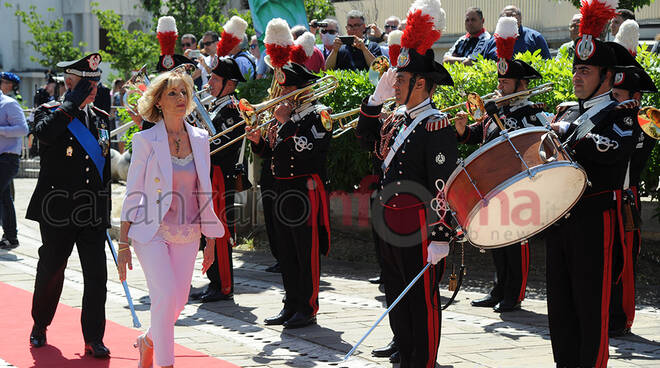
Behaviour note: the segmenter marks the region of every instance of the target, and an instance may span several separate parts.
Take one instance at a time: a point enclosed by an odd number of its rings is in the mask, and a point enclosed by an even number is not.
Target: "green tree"
[[[119,15],[111,10],[102,11],[96,8],[98,4],[92,3],[92,13],[98,17],[100,27],[107,31],[108,45],[105,50],[100,50],[104,60],[110,62],[112,68],[118,71],[123,78],[128,77],[131,71],[138,69],[146,63],[150,65],[155,65],[159,56],[159,48],[157,40],[154,33],[146,33],[137,30],[130,32],[124,28],[124,23]]]
[[[77,47],[73,45],[73,33],[69,31],[62,31],[63,18],[59,18],[46,23],[40,14],[36,12],[36,7],[32,4],[27,12],[17,8],[15,12],[16,16],[20,17],[22,23],[28,26],[30,33],[34,38],[25,42],[33,47],[35,51],[39,53],[41,58],[30,56],[30,60],[48,68],[54,69],[58,62],[66,60],[74,60],[80,58],[83,54],[80,48],[85,46],[85,43],[80,42]],[[47,12],[54,12],[54,8],[48,8]],[[5,7],[12,8],[11,4],[5,3]]]
[[[305,0],[304,2],[307,16],[310,21],[314,19],[321,20],[335,15],[335,9],[333,5],[330,0]]]
[[[619,4],[618,9],[624,9],[635,10],[643,7],[649,5],[656,0],[619,0]],[[575,7],[579,8],[582,0],[570,0]]]
[[[227,0],[199,0],[195,1],[183,0],[141,0],[142,7],[153,15],[155,19],[167,15],[175,17],[179,36],[189,33],[195,35],[199,40],[206,31],[214,31],[221,33],[223,24],[232,16],[236,15],[242,18],[248,22],[248,28],[246,32],[249,36],[254,34],[250,12],[248,11],[242,13],[235,9],[226,10]]]

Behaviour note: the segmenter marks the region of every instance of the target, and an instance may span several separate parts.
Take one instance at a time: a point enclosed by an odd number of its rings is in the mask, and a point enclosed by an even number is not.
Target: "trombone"
[[[358,123],[359,117],[356,117],[345,123],[348,119],[360,113],[360,107],[343,112],[335,114],[331,114],[332,121],[337,121],[339,127],[332,132],[332,138],[336,139],[352,129],[356,128]],[[392,111],[392,107],[394,106],[396,102],[395,97],[391,97],[384,101],[383,106],[383,112],[387,113]]]
[[[338,86],[338,81],[336,77],[331,75],[327,75],[307,86],[303,87],[284,95],[277,97],[271,99],[255,105],[250,104],[246,99],[241,99],[238,104],[239,111],[243,117],[242,121],[235,124],[231,127],[210,137],[211,142],[223,136],[239,127],[247,124],[251,126],[255,126],[259,129],[263,128],[275,120],[274,118],[268,119],[266,122],[259,124],[261,114],[269,111],[279,104],[290,99],[296,104],[301,105],[317,100],[333,92]],[[221,146],[212,151],[210,155],[225,149],[234,143],[246,137],[248,133],[245,133],[240,136]]]

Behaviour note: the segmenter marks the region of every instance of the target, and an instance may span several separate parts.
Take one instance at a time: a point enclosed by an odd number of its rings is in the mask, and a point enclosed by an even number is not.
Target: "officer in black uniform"
[[[569,213],[546,231],[547,263],[548,316],[554,359],[558,367],[606,367],[608,358],[608,326],[613,242],[616,237],[622,238],[622,227],[618,213],[621,206],[621,193],[631,153],[634,147],[633,131],[636,115],[632,109],[619,107],[611,92],[618,56],[622,53],[628,53],[624,47],[612,42],[603,42],[596,39],[597,35],[584,34],[576,40],[573,67],[574,92],[578,99],[578,105],[569,108],[557,118],[553,126],[559,133],[573,159],[585,169],[589,182],[585,192]]]
[[[27,210],[26,218],[39,222],[43,245],[40,247],[32,309],[34,324],[30,337],[32,347],[42,347],[46,342],[46,329],[52,322],[62,289],[67,261],[75,242],[80,258],[84,281],[81,322],[85,344],[85,352],[96,357],[108,357],[109,351],[104,345],[106,286],[107,277],[105,247],[106,229],[110,227],[110,167],[108,121],[110,115],[92,105],[96,92],[96,85],[100,79],[101,71],[98,67],[102,57],[95,52],[77,61],[61,62],[56,65],[64,69],[67,92],[61,104],[55,101],[40,106],[35,113],[35,135],[40,141],[41,168],[37,184]]]
[[[273,189],[276,196],[273,209],[282,277],[285,290],[284,308],[278,315],[264,320],[267,325],[282,325],[286,328],[300,328],[316,322],[320,276],[320,254],[328,254],[330,243],[328,201],[324,186],[326,174],[326,158],[331,138],[332,122],[326,107],[313,101],[294,106],[287,100],[276,107],[273,114],[276,120],[268,128],[267,138],[262,140],[260,132],[250,127],[246,128],[254,152],[262,157],[272,156],[271,170],[274,178]],[[282,95],[315,82],[319,78],[304,67],[295,63],[289,63],[274,73],[282,89]]]
[[[615,248],[613,253],[612,284],[610,307],[609,336],[616,337],[629,334],[634,320],[635,312],[635,278],[637,270],[637,258],[641,247],[640,224],[641,203],[638,191],[642,171],[657,141],[642,130],[639,124],[633,123],[633,139],[635,146],[630,159],[628,172],[624,181],[623,192],[622,211],[625,235],[624,239],[625,243],[615,241]],[[618,71],[615,75],[612,93],[615,99],[623,106],[630,108],[637,114],[643,93],[655,93],[659,91],[651,78],[632,56],[628,67]],[[619,65],[624,64],[620,60]]]
[[[482,307],[493,307],[497,313],[519,310],[525,295],[527,277],[529,269],[529,248],[528,241],[526,240],[506,247],[491,250],[496,270],[496,277],[493,288],[486,297],[471,302],[471,306]],[[498,106],[497,111],[494,113],[507,131],[540,125],[545,104],[532,102],[525,98],[520,98]],[[498,93],[503,96],[527,90],[530,80],[541,78],[541,74],[523,60],[501,58],[498,63]],[[494,117],[490,115],[485,121],[476,123],[466,127],[467,113],[459,113],[455,124],[459,142],[466,144],[484,144],[500,136],[501,130]]]
[[[227,225],[226,237],[216,239],[216,252],[214,262],[206,273],[210,283],[204,293],[198,296],[202,302],[209,302],[233,299],[233,271],[232,248],[235,244],[235,229],[236,211],[234,204],[236,176],[241,173],[236,173],[239,156],[239,151],[242,146],[240,141],[211,156],[211,175],[214,193],[213,197],[215,211],[222,223]],[[245,81],[235,60],[229,57],[220,57],[218,61],[218,65],[213,69],[208,83],[211,95],[216,96],[209,109],[216,132],[220,132],[230,128],[242,120],[236,104],[235,90],[238,83]],[[227,143],[237,137],[244,134],[244,125],[218,138],[211,143],[211,151]]]
[[[372,221],[376,230],[383,260],[383,274],[387,304],[391,304],[428,262],[433,264],[389,315],[390,323],[399,351],[401,367],[433,367],[437,358],[440,336],[441,306],[438,286],[445,266],[444,257],[448,254],[450,233],[443,225],[433,225],[437,219],[435,213],[429,210],[431,201],[442,187],[440,180],[445,181],[455,169],[458,158],[457,139],[446,115],[435,108],[430,98],[437,85],[453,85],[453,81],[444,67],[434,61],[434,52],[429,49],[423,55],[413,48],[403,48],[398,59],[397,69],[391,69],[383,75],[374,94],[363,101],[356,133],[364,146],[372,147],[380,162],[382,173],[379,184],[379,192],[372,208]],[[394,94],[400,107],[383,121],[379,117],[384,99]]]

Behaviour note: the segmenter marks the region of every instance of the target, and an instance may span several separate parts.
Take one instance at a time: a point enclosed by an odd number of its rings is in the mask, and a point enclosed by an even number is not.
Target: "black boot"
[[[285,309],[282,309],[278,315],[271,317],[265,319],[264,322],[266,325],[282,325],[295,314],[295,311],[284,308]]]
[[[394,340],[392,340],[389,344],[383,347],[379,348],[373,349],[371,353],[373,357],[389,357],[393,354],[398,351],[398,346]]]
[[[37,326],[38,325],[33,325],[33,327],[30,336],[30,342],[31,346],[37,348],[41,347],[45,345],[47,340],[46,337],[46,328],[42,328]]]
[[[501,299],[499,299],[495,298],[490,295],[480,299],[471,301],[471,305],[475,307],[493,307],[501,301]]]
[[[286,320],[283,324],[285,328],[291,329],[304,327],[312,324],[316,323],[316,315],[308,315],[301,312],[296,312],[290,319]]]
[[[104,345],[102,341],[96,341],[98,342],[85,343],[85,354],[89,354],[96,358],[108,358],[110,354],[109,349]]]

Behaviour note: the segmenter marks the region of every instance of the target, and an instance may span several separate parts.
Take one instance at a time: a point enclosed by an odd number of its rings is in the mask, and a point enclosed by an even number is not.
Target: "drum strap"
[[[607,100],[594,105],[577,118],[575,122],[577,126],[576,130],[568,137],[565,144],[570,147],[572,147],[583,138],[607,115],[607,111],[617,104],[617,102],[613,100]],[[600,119],[596,118],[594,122],[592,119],[598,114],[602,112]]]
[[[393,159],[396,153],[406,139],[409,135],[421,121],[430,116],[439,112],[435,109],[428,109],[417,116],[410,125],[407,126],[404,130],[399,132],[384,161],[383,162],[381,167],[383,171],[386,171],[389,165]]]

